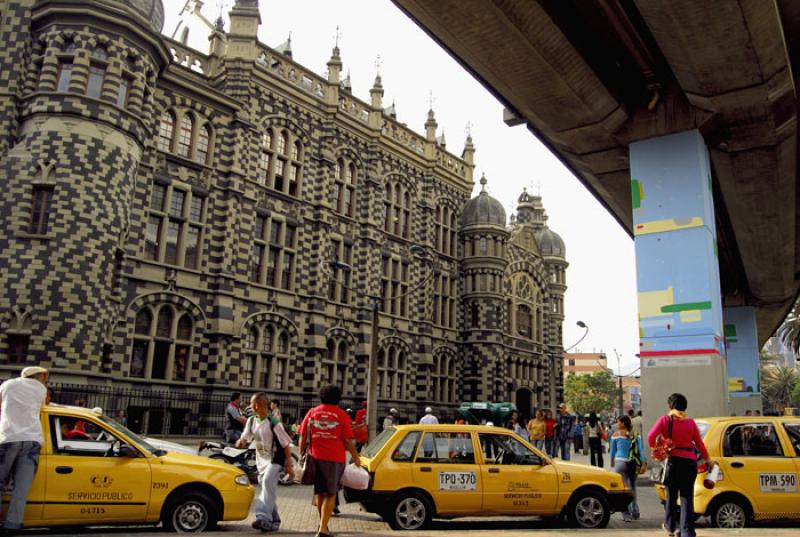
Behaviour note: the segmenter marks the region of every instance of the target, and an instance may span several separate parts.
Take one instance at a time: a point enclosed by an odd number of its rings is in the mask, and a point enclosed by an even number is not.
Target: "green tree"
[[[795,369],[782,366],[775,366],[765,368],[762,378],[762,394],[769,404],[773,406],[778,412],[782,413],[787,406],[792,406],[793,399],[798,391],[800,379]]]
[[[614,402],[618,396],[618,390],[616,382],[610,373],[604,371],[580,376],[574,374],[567,377],[564,387],[564,396],[569,407],[579,415],[585,415],[592,412],[600,413],[611,411],[614,407]]]

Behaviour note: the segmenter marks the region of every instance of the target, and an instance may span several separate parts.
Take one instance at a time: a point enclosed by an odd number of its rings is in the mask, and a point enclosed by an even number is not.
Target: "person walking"
[[[544,450],[545,432],[546,425],[543,418],[543,412],[540,410],[536,410],[534,418],[528,421],[527,428],[530,440],[537,449]]]
[[[573,444],[576,455],[582,452],[584,448],[583,443],[583,427],[584,429],[583,419],[576,419],[576,420],[572,430]]]
[[[317,537],[331,537],[328,524],[334,509],[342,475],[345,469],[346,457],[346,450],[350,452],[353,464],[360,466],[360,458],[354,444],[350,418],[338,405],[341,399],[341,392],[338,386],[328,385],[322,387],[319,394],[322,404],[311,409],[304,418],[300,428],[300,451],[303,455],[308,449],[310,456],[310,462],[314,469],[314,493],[320,521]]]
[[[367,443],[369,434],[367,420],[367,401],[362,401],[362,407],[356,412],[353,424],[353,432],[356,443],[356,448],[360,451],[363,446]]]
[[[628,413],[631,420],[633,430],[639,437],[643,437],[643,421],[641,409],[634,415],[632,410]]]
[[[625,483],[632,491],[634,496],[626,511],[623,512],[623,521],[628,522],[640,519],[640,513],[636,497],[636,489],[637,479],[642,460],[643,446],[641,438],[632,427],[630,416],[622,416],[617,419],[616,430],[613,434],[610,441],[610,462],[615,471],[622,476]]]
[[[272,399],[269,404],[270,412],[271,416],[275,418],[279,421],[282,421],[282,414],[280,408],[280,401],[277,399]]]
[[[549,457],[556,457],[555,429],[556,421],[552,416],[552,412],[549,410],[545,410],[544,418],[545,426],[545,449]]]
[[[557,444],[556,453],[560,447],[560,456],[562,460],[569,461],[571,453],[570,443],[572,438],[572,430],[575,422],[575,418],[572,414],[568,412],[566,403],[559,404],[559,413],[556,425],[555,433]]]
[[[42,367],[35,366],[23,368],[20,378],[5,381],[0,387],[0,484],[5,485],[13,474],[14,484],[5,520],[0,528],[3,534],[11,534],[22,530],[25,506],[29,491],[37,471],[40,452],[44,440],[41,427],[40,412],[45,403],[47,392],[45,385],[48,378],[48,370]]]
[[[438,425],[439,421],[437,417],[433,415],[433,411],[432,407],[425,407],[425,415],[420,419],[419,424],[429,424]]]
[[[225,435],[225,441],[230,444],[235,443],[240,437],[247,419],[243,414],[240,407],[241,399],[241,395],[238,391],[231,394],[230,402],[226,409],[226,426],[224,431]]]
[[[516,411],[514,411],[506,425],[506,428],[511,430],[521,437],[526,441],[529,439],[527,431],[525,427],[521,424],[519,413]]]
[[[397,409],[391,408],[388,415],[384,418],[382,426],[382,430],[386,430],[387,428],[392,427],[397,424]]]
[[[291,454],[291,440],[280,420],[270,412],[270,400],[263,391],[252,396],[250,405],[254,415],[248,419],[240,437],[236,442],[236,447],[242,449],[247,447],[251,442],[255,442],[256,462],[259,483],[261,488],[254,502],[255,520],[252,524],[253,529],[270,532],[279,530],[281,522],[277,505],[277,492],[279,476],[283,468],[292,479],[294,473]]]
[[[591,412],[589,416],[587,424],[588,431],[588,442],[590,454],[590,461],[591,465],[603,468],[604,466],[602,441],[605,434],[605,428],[595,412]]]
[[[668,399],[668,413],[660,418],[648,432],[648,444],[653,449],[662,438],[672,442],[668,449],[669,471],[666,479],[667,497],[665,508],[665,521],[662,527],[670,536],[678,534],[682,537],[695,537],[694,508],[694,486],[698,467],[697,451],[710,467],[713,465],[695,421],[686,414],[688,403],[687,398],[682,394],[673,392]],[[678,498],[680,498],[680,508],[678,508]]]

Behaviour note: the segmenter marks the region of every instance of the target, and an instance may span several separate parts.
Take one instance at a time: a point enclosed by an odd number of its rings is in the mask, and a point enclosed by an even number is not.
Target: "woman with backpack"
[[[623,512],[623,519],[626,523],[640,518],[639,508],[636,499],[636,481],[643,463],[642,455],[643,451],[643,446],[641,437],[633,431],[631,421],[628,416],[619,416],[615,425],[617,429],[612,436],[610,443],[610,450],[611,466],[622,476],[625,483],[633,492],[634,496],[626,511]]]
[[[694,498],[694,486],[698,470],[697,452],[706,461],[709,467],[713,465],[695,421],[686,414],[688,403],[687,398],[679,393],[674,393],[668,397],[669,413],[658,420],[648,433],[648,442],[653,451],[652,457],[657,461],[665,457],[665,475],[663,481],[667,489],[667,500],[665,506],[665,521],[662,527],[670,537],[678,532],[681,537],[695,537],[694,512],[693,506]],[[680,496],[680,508],[677,504]]]
[[[601,421],[595,412],[591,412],[589,416],[587,424],[588,434],[588,442],[590,453],[590,461],[591,465],[604,468],[603,451],[603,447],[602,443],[606,436],[605,429]]]

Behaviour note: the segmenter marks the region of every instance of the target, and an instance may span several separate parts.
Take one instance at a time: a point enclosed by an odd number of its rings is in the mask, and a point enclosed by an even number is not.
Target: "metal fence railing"
[[[151,436],[196,436],[212,439],[221,438],[226,424],[225,411],[229,403],[229,393],[206,393],[118,386],[105,386],[70,384],[50,384],[53,391],[52,402],[60,404],[84,406],[89,408],[100,407],[106,415],[114,417],[121,411],[126,419],[127,426],[134,432]],[[400,423],[413,422],[423,415],[425,406],[431,405],[443,423],[452,422],[456,416],[457,405],[409,401],[398,402],[380,401],[378,405],[379,426],[392,407],[397,408]],[[311,393],[294,395],[283,394],[275,396],[279,399],[283,421],[291,432],[291,426],[300,422],[308,410],[319,403],[318,397]],[[340,406],[344,409],[350,408],[355,412],[361,405],[363,398],[341,400]],[[252,394],[242,392],[243,401],[247,401]]]

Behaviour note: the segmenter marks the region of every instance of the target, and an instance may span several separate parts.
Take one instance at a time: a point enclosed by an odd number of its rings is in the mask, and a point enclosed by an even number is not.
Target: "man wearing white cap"
[[[439,424],[438,418],[433,414],[433,409],[430,407],[425,407],[425,414],[420,420],[419,424]]]
[[[45,402],[47,391],[45,386],[49,372],[44,368],[36,366],[22,369],[20,378],[5,381],[0,387],[0,483],[6,483],[13,469],[14,484],[7,514],[0,533],[4,535],[8,535],[22,529],[24,511],[28,493],[36,472],[43,439],[40,420],[40,411]]]

